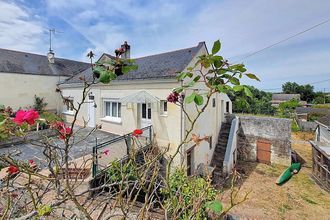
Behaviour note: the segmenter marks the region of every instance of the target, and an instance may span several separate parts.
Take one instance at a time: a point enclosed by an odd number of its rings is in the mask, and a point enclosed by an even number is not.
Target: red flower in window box
[[[136,137],[138,137],[143,134],[143,131],[140,129],[136,129],[134,130],[132,135]]]
[[[17,124],[20,125],[25,122],[26,122],[30,125],[33,125],[35,122],[39,117],[39,113],[36,111],[31,109],[31,110],[26,111],[22,110],[20,110],[17,112],[15,117],[13,121]]]
[[[19,170],[16,166],[10,165],[7,171],[10,175],[15,175],[19,173]]]
[[[171,92],[173,93],[169,94],[168,98],[167,96],[167,101],[173,103],[175,103],[179,101],[179,93],[175,92]]]

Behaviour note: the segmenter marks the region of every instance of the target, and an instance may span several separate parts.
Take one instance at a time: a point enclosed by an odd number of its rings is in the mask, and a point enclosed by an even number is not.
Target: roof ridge
[[[21,51],[9,49],[4,48],[0,48],[0,52],[2,50],[6,50],[6,51],[18,53],[23,54],[28,54],[36,56],[39,56],[47,58],[47,55],[45,55],[29,52]],[[79,61],[71,59],[64,58],[60,57],[55,57],[55,59],[58,59],[72,61],[87,64],[89,63],[87,62]]]
[[[135,60],[144,58],[149,57],[160,55],[163,55],[164,54],[176,52],[190,49],[197,48],[201,46],[201,44],[202,44],[206,43],[203,41],[201,42],[199,42],[197,46],[189,47],[175,50],[171,51],[164,52],[150,55],[142,56],[143,57],[131,58],[131,59]],[[103,54],[115,57],[115,56],[112,55],[108,53],[103,53]]]

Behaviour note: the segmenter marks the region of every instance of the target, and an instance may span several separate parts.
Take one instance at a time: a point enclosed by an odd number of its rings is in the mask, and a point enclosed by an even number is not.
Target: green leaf
[[[201,105],[203,104],[203,96],[202,96],[198,94],[196,94],[194,100],[195,103],[200,106]]]
[[[221,47],[221,44],[219,40],[218,40],[214,42],[212,49],[212,54],[214,54],[218,53]]]
[[[213,62],[215,67],[218,68],[220,68],[222,66],[223,62],[220,60],[214,60],[214,62]]]
[[[234,85],[240,85],[240,83],[239,79],[235,78],[237,77],[232,77],[229,79],[230,83],[232,83]]]
[[[175,92],[180,93],[184,90],[183,89],[182,87],[177,87],[179,88],[176,88],[172,91]]]
[[[222,211],[223,207],[221,202],[220,201],[214,200],[215,201],[211,201],[206,203],[206,207],[208,208],[215,213],[220,214]]]
[[[245,88],[244,87],[243,85],[235,85],[233,88],[234,91],[237,92],[241,91]]]
[[[107,84],[108,83],[111,81],[110,76],[111,75],[106,72],[104,70],[102,73],[101,71],[100,79],[99,79],[101,83]]]
[[[192,80],[195,82],[196,82],[202,77],[199,75],[197,76]]]
[[[215,57],[214,55],[212,59],[215,61],[216,60],[220,61],[224,59],[223,58],[222,56],[215,55]]]
[[[190,103],[194,101],[196,94],[194,91],[193,93],[185,98],[185,102],[188,103]]]
[[[261,80],[255,75],[251,73],[248,73],[245,75],[251,79],[253,79],[259,81]]]
[[[253,98],[253,94],[252,93],[248,87],[244,86],[244,91],[245,95],[251,98]]]

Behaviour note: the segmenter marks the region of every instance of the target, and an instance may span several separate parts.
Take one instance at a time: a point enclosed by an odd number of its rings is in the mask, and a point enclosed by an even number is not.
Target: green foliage
[[[274,115],[275,113],[275,108],[271,106],[271,102],[272,94],[267,92],[262,91],[252,86],[247,86],[237,85],[233,87],[233,91],[228,94],[233,103],[233,112],[238,113],[243,113],[261,115],[259,114],[266,115]]]
[[[308,115],[307,121],[315,121],[319,119],[321,117],[325,115],[326,114],[321,114],[313,112],[309,114]]]
[[[63,118],[62,118],[58,115],[54,113],[46,111],[45,111],[40,114],[40,118],[45,119],[48,124],[55,123],[53,122],[60,121],[64,121]]]
[[[33,109],[39,112],[39,113],[43,112],[43,111],[48,104],[48,103],[45,102],[45,98],[41,97],[43,98],[37,96],[36,94],[34,97],[34,102]]]
[[[251,73],[246,73],[246,69],[244,64],[231,64],[221,56],[217,55],[221,48],[221,44],[219,40],[216,40],[213,45],[211,54],[203,55],[199,56],[198,60],[194,66],[187,68],[187,71],[178,73],[177,79],[184,82],[182,86],[174,89],[174,91],[181,92],[185,90],[194,90],[190,95],[185,96],[185,103],[194,103],[195,105],[202,106],[205,102],[206,99],[204,97],[217,92],[226,93],[233,92],[234,90],[238,91],[243,91],[248,97],[252,97],[253,94],[251,93],[250,89],[242,85],[241,84],[240,79],[244,76],[255,80],[260,81],[258,77]],[[201,90],[197,90],[193,88],[197,82],[201,82],[205,84],[209,92],[201,94]]]
[[[179,219],[190,219],[195,211],[194,219],[207,219],[207,208],[211,209],[213,212],[218,213],[222,211],[222,205],[219,201],[215,201],[217,193],[217,190],[211,186],[209,182],[202,178],[193,176],[188,177],[184,169],[177,169],[171,174],[169,183],[171,192],[168,192],[166,187],[161,191],[165,197],[165,206],[169,213],[174,214],[178,214],[180,211]],[[199,204],[196,204],[198,199],[200,199]]]
[[[295,99],[292,99],[292,100],[285,102],[280,103],[279,106],[277,110],[277,114],[279,117],[288,118],[292,118],[293,116],[294,110],[295,112],[296,107],[300,106],[299,101]]]
[[[112,162],[111,163],[108,170],[107,169],[107,173],[110,179],[110,182],[114,183],[116,182],[120,183],[123,179],[124,177],[124,180],[128,181],[132,180],[132,181],[137,179],[137,167],[133,160],[131,159],[129,159],[127,163],[121,163],[121,162],[117,160]]]
[[[296,121],[296,120],[293,119],[291,124],[291,128],[292,132],[299,132],[300,130],[300,129]]]
[[[52,207],[51,209],[50,205],[44,204],[42,205],[40,205],[37,210],[38,214],[39,217],[46,216],[50,215],[52,211]]]
[[[318,104],[329,103],[330,101],[330,97],[326,96],[327,95],[322,92],[314,92],[314,87],[308,84],[306,85],[300,85],[295,82],[287,82],[282,85],[282,89],[283,93],[292,94],[300,94],[301,98],[302,101],[306,101],[309,103]]]
[[[126,74],[130,71],[137,70],[138,66],[134,64],[134,60],[130,59],[122,59],[118,58],[116,59],[112,59],[109,61],[105,63],[98,63],[94,64],[96,65],[93,69],[93,75],[95,78],[99,78],[99,82],[106,84],[110,83],[112,80],[116,79],[118,75]]]

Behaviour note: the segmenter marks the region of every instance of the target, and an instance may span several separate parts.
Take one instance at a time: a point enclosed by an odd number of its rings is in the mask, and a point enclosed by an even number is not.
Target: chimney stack
[[[126,40],[122,46],[121,44],[121,48],[125,51],[124,52],[121,56],[122,59],[130,59],[130,44],[129,46]]]
[[[54,64],[55,62],[55,55],[53,51],[51,49],[47,54],[48,60],[50,64]]]

